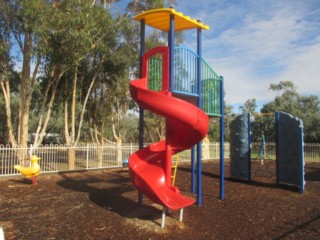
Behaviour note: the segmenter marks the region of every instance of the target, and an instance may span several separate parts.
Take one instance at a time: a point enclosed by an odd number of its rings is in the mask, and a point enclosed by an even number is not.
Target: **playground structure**
[[[150,199],[163,207],[162,222],[161,226],[164,227],[166,210],[180,210],[180,221],[182,221],[183,208],[195,203],[194,199],[182,195],[177,187],[173,186],[172,175],[172,156],[192,147],[191,168],[192,175],[191,184],[193,194],[195,190],[195,173],[197,173],[197,204],[201,205],[202,186],[201,171],[201,141],[207,134],[209,122],[209,116],[216,117],[221,117],[221,143],[223,143],[223,104],[223,78],[217,75],[202,58],[201,35],[201,29],[209,30],[208,26],[181,13],[177,12],[172,8],[165,8],[143,12],[133,18],[141,23],[141,61],[140,78],[130,82],[130,92],[133,99],[140,106],[139,146],[140,150],[132,154],[129,159],[130,175],[134,184],[139,191],[139,204],[142,205],[142,195],[146,195]],[[144,110],[148,110],[166,118],[166,139],[145,147],[143,141],[143,126]],[[168,32],[168,46],[158,46],[145,53],[145,25]],[[197,53],[192,52],[189,48],[174,48],[174,32],[179,31],[197,28]],[[225,144],[221,144],[220,157],[220,198],[224,198],[224,153],[223,148]],[[197,144],[196,155],[193,146]],[[198,158],[195,165],[195,154]]]
[[[303,143],[303,125],[302,121],[287,113],[281,112],[277,112],[274,114],[275,124],[275,129],[276,155],[275,164],[276,172],[275,172],[277,184],[285,184],[297,186],[299,187],[300,193],[303,193],[305,184],[304,175],[304,154]],[[251,181],[252,173],[252,169],[251,148],[252,144],[251,137],[251,118],[249,113],[244,113],[231,122],[230,127],[231,131],[230,138],[230,162],[231,164],[230,173],[232,177]],[[265,139],[262,139],[260,154],[265,157],[264,148],[265,144]]]

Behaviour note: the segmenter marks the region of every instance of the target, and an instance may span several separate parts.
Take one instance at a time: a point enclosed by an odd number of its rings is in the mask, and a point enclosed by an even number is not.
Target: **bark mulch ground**
[[[307,164],[305,168],[306,174],[306,189],[304,194],[300,194],[293,186],[275,186],[273,171],[267,170],[267,176],[255,174],[252,182],[232,180],[228,175],[228,163],[226,167],[225,201],[219,200],[219,164],[212,162],[204,162],[203,167],[203,193],[201,206],[194,205],[184,209],[183,223],[178,221],[179,211],[174,211],[166,217],[166,228],[160,228],[161,216],[161,207],[145,199],[144,206],[138,208],[137,203],[137,192],[130,181],[127,169],[114,169],[53,174],[43,174],[38,177],[38,184],[33,186],[21,176],[0,178],[0,226],[4,231],[6,240],[15,239],[56,239],[60,240],[65,239],[173,239],[293,239],[320,239],[320,164]],[[180,164],[177,175],[176,184],[185,195],[196,197],[190,191],[190,164]],[[263,170],[257,162],[258,169],[255,173]]]

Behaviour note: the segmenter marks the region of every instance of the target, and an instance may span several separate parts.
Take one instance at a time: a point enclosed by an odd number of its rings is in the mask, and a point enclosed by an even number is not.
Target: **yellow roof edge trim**
[[[139,14],[134,17],[134,20],[138,21],[145,20],[145,24],[160,30],[167,32],[170,30],[170,15],[174,15],[175,17],[175,31],[178,31],[190,29],[195,29],[200,28],[205,30],[209,30],[211,28],[210,27],[195,19],[193,19],[188,16],[186,16],[172,8],[162,8],[160,9],[156,9],[143,12]]]

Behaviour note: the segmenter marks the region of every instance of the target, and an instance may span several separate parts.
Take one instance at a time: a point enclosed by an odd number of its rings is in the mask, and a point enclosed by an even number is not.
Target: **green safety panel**
[[[172,91],[176,96],[185,100],[189,99],[193,103],[198,102],[193,99],[198,97],[197,78],[197,69],[199,57],[196,53],[186,48],[177,47],[175,50],[174,75],[174,82]],[[201,90],[202,102],[202,110],[206,112],[210,116],[221,116],[221,103],[220,99],[221,89],[221,79],[209,65],[202,59],[200,59],[202,70]],[[155,91],[161,91],[162,87],[162,58],[158,55],[153,55],[148,62],[148,89]]]
[[[149,59],[148,66],[148,87],[150,90],[157,91],[161,91],[162,87],[162,56],[160,55],[154,55]]]

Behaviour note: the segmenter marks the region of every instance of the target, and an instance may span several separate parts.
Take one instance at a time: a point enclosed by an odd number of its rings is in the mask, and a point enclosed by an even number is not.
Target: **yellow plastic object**
[[[199,28],[207,30],[211,29],[210,28],[209,26],[202,23],[196,20],[184,15],[180,12],[175,11],[175,9],[171,8],[163,8],[159,9],[156,9],[140,13],[133,18],[138,21],[145,20],[145,24],[160,30],[167,32],[170,30],[170,16],[174,14],[175,27],[174,31],[178,31],[190,29],[195,29]]]
[[[28,178],[31,178],[36,176],[39,175],[39,174],[41,170],[40,165],[39,166],[38,161],[41,159],[36,156],[37,155],[32,155],[31,160],[31,166],[29,167],[23,167],[19,165],[15,165],[14,168],[20,172],[23,175]]]
[[[172,186],[174,186],[176,177],[177,170],[179,161],[179,154],[177,154],[173,156],[173,158],[175,162],[176,163],[172,164],[173,173],[172,176]]]

